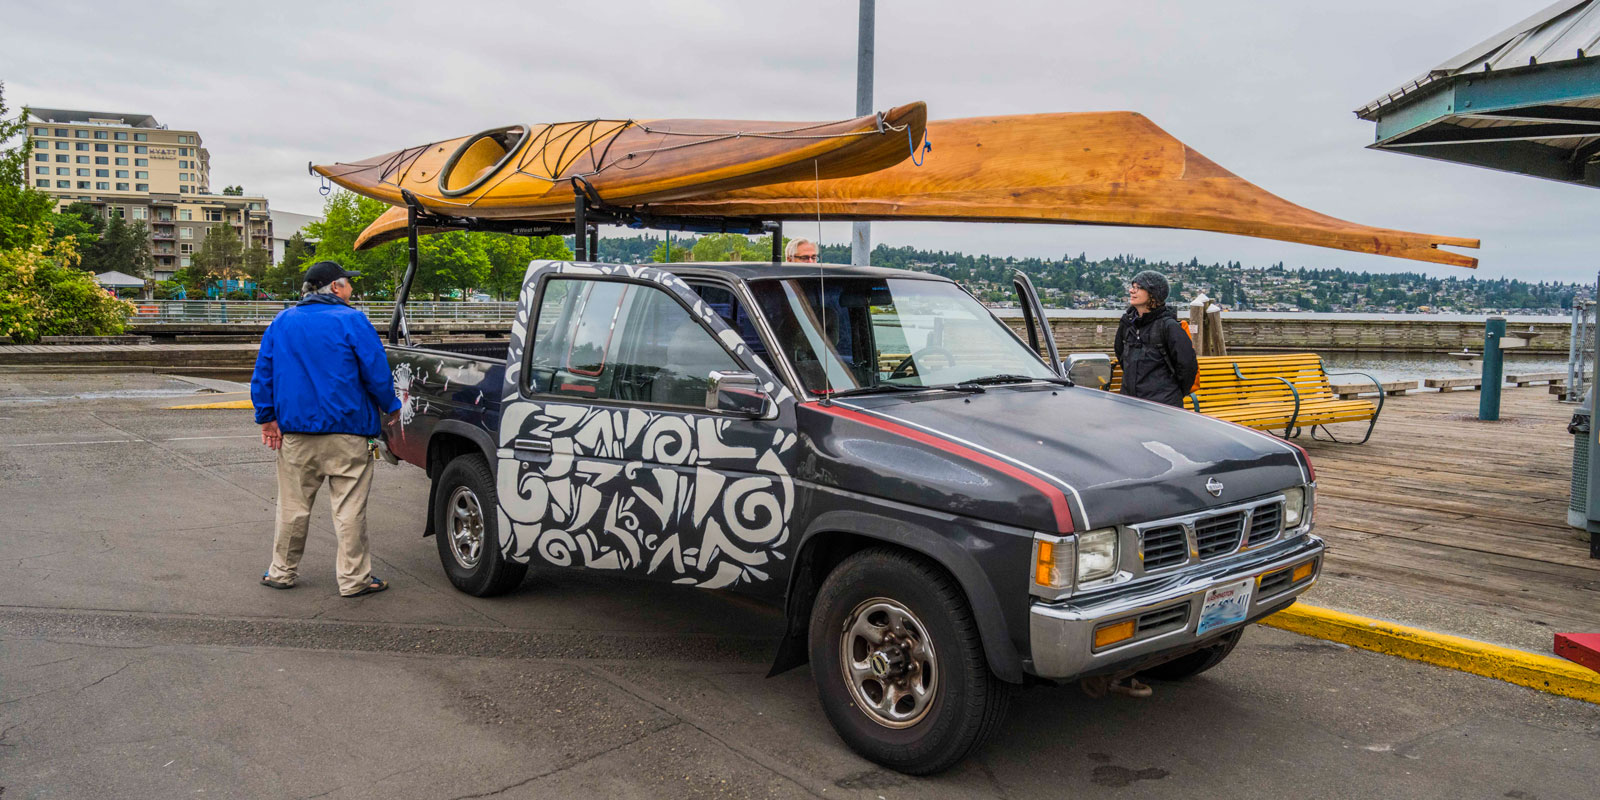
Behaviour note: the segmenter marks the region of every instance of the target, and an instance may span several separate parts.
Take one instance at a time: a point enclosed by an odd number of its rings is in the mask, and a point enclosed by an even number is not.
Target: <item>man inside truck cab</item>
[[[294,587],[308,532],[310,510],[323,481],[328,481],[338,548],[336,567],[339,594],[348,598],[383,591],[389,584],[372,575],[366,528],[366,507],[374,465],[368,441],[380,435],[380,412],[391,417],[401,409],[381,340],[365,314],[346,303],[353,292],[349,278],[359,276],[328,260],[308,268],[302,288],[304,299],[276,316],[263,335],[251,382],[251,396],[264,444],[277,452],[277,516],[272,562],[260,583],[279,590]]]

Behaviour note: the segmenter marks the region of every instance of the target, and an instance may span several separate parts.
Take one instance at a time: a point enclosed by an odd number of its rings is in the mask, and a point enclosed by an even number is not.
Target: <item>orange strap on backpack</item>
[[[1180,326],[1186,335],[1193,339],[1188,320],[1179,320]],[[1200,382],[1198,371],[1197,372],[1193,384],[1189,389],[1187,393],[1191,394],[1199,388]]]

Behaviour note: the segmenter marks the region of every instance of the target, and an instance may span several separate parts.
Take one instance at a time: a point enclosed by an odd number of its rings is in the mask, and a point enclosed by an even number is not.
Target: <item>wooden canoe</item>
[[[927,123],[927,140],[933,146],[920,167],[908,159],[881,170],[853,177],[762,185],[649,204],[647,210],[660,215],[717,215],[803,220],[853,220],[913,220],[1087,224],[1201,230],[1270,239],[1473,268],[1477,259],[1438,248],[1444,246],[1478,248],[1478,240],[1407,232],[1346,222],[1290,203],[1229,172],[1162,130],[1142,114],[1127,112],[1090,112],[959,119]],[[406,213],[394,208],[370,225],[356,241],[359,249],[405,236]]]
[[[879,114],[832,122],[787,122],[679,119],[657,120],[595,120],[502,128],[405,149],[355,162],[314,166],[313,170],[346,189],[396,205],[403,205],[401,190],[410,190],[425,209],[442,214],[488,218],[528,219],[571,218],[574,193],[572,178],[584,178],[607,205],[630,206],[696,197],[747,187],[815,178],[833,179],[875,172],[909,157],[912,146],[922,141],[926,119],[926,106],[918,101]]]

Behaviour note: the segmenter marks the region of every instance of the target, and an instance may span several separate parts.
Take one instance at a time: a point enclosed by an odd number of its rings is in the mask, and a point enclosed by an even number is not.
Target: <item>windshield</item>
[[[972,297],[950,282],[928,280],[849,277],[751,281],[750,287],[776,335],[782,356],[789,359],[806,390],[814,394],[880,388],[884,390],[951,385],[1001,374],[1048,380],[1055,377],[1045,364]]]

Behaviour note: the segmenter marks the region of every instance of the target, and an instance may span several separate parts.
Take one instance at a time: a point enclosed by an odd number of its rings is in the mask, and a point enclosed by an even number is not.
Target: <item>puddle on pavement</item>
[[[215,394],[194,386],[186,386],[180,388],[158,389],[129,389],[83,392],[65,395],[43,395],[0,397],[0,406],[11,405],[28,405],[47,404],[66,401],[80,400],[131,399],[154,398],[189,397],[204,394]]]

